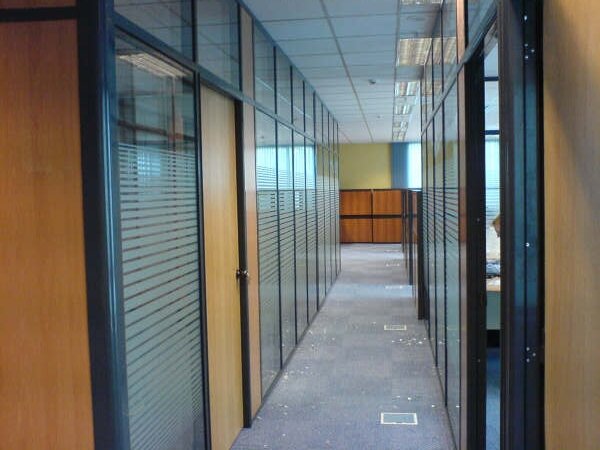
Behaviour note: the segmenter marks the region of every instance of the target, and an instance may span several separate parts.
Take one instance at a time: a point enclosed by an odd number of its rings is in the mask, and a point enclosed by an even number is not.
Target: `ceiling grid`
[[[382,142],[419,140],[420,134],[420,106],[417,100],[418,92],[414,92],[422,73],[421,55],[428,43],[426,38],[430,37],[440,0],[277,0],[245,0],[244,2],[316,90],[323,102],[338,120],[342,143]]]

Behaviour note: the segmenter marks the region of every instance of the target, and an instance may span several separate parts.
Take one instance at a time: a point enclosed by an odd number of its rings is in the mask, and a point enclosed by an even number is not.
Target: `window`
[[[240,85],[239,36],[239,27],[238,4],[233,0],[200,0],[196,2],[197,14],[197,31],[198,61],[200,65],[238,89]]]
[[[277,83],[276,87],[277,93],[277,114],[287,121],[291,123],[292,105],[291,80],[290,63],[287,57],[278,49],[276,50]]]
[[[266,36],[259,28],[255,26],[254,31],[254,59],[255,81],[255,100],[260,104],[272,111],[275,111],[275,72],[274,47]]]
[[[154,0],[150,3],[146,0],[114,0],[114,5],[116,12],[122,15],[135,24],[174,49],[191,59],[193,57],[192,52],[192,0]]]

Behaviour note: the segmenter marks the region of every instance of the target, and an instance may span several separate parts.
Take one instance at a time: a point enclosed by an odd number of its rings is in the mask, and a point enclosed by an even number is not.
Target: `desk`
[[[486,325],[487,330],[500,330],[501,326],[501,281],[500,277],[495,277],[486,280],[487,310],[486,316],[487,315]]]

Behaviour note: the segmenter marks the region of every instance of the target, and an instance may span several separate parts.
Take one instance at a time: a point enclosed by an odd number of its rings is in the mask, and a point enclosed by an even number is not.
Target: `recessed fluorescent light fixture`
[[[412,66],[425,65],[429,50],[432,42],[432,38],[400,38],[397,43],[397,52],[396,65],[399,66],[403,65]]]
[[[396,81],[395,86],[395,97],[404,96],[415,96],[417,93],[419,85],[419,81]]]
[[[452,63],[456,62],[457,50],[457,41],[455,37],[444,38],[444,63]]]
[[[157,76],[164,77],[171,77],[182,78],[188,76],[185,72],[157,58],[145,53],[133,53],[129,54],[118,55],[118,58],[129,63],[138,68]]]
[[[442,52],[442,38],[435,38],[432,43],[433,47],[433,53],[432,57],[434,66],[435,65],[437,65],[441,64]]]
[[[412,106],[408,105],[396,105],[395,110],[395,114],[398,115],[407,115],[411,113],[412,111]]]
[[[395,105],[415,105],[416,103],[417,97],[415,96],[397,96],[395,99]]]

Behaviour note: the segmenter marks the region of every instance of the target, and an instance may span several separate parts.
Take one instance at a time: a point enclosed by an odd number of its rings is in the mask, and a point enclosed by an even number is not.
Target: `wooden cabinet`
[[[347,191],[340,191],[340,216],[371,216],[373,210],[371,190],[349,190]]]
[[[403,190],[372,190],[373,215],[403,215]]]
[[[373,223],[373,242],[378,243],[395,243],[402,242],[403,230],[403,218],[381,218],[375,217],[372,219]]]
[[[340,242],[345,243],[399,243],[403,241],[403,223],[404,219],[403,202],[404,190],[396,189],[376,190],[340,190]]]
[[[343,243],[368,243],[373,242],[373,222],[370,216],[369,217],[359,218],[340,218],[340,241]]]

